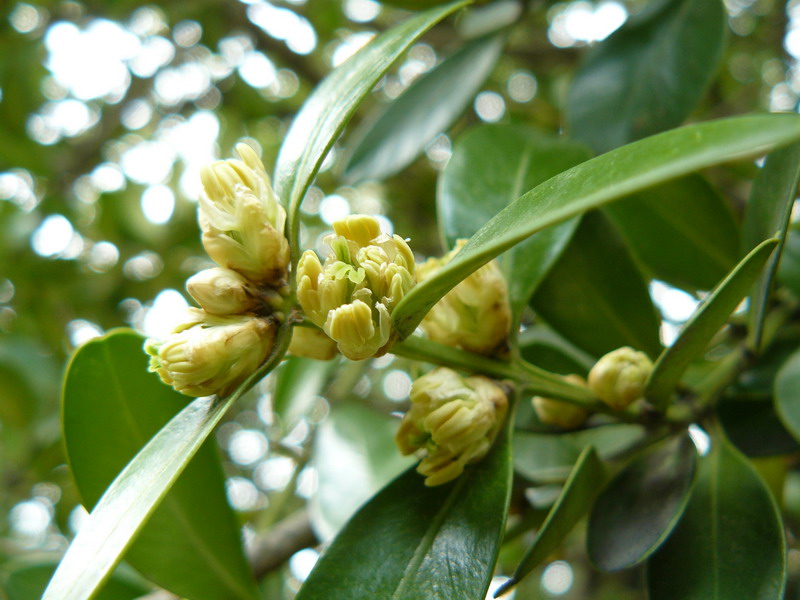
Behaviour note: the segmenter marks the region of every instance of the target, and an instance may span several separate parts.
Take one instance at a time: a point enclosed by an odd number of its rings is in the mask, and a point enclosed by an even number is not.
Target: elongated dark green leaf
[[[726,15],[721,0],[660,0],[654,2],[592,50],[574,79],[568,94],[566,116],[574,138],[587,142],[598,152],[603,152],[632,141],[679,125],[692,111],[716,72],[721,58],[726,28]]]
[[[605,211],[620,231],[636,257],[654,277],[690,291],[711,289],[736,263],[739,257],[739,237],[738,226],[730,206],[701,176],[694,175],[669,182],[642,192],[640,197],[627,198],[606,207]]]
[[[8,595],[8,600],[39,600],[55,570],[58,563],[58,558],[47,558],[37,559],[24,559],[4,566],[5,575],[0,577],[1,587]],[[95,600],[132,600],[146,595],[150,590],[143,582],[127,569],[121,569],[116,570],[95,596]]]
[[[747,456],[758,458],[800,452],[800,445],[795,437],[789,433],[776,412],[772,398],[758,399],[738,398],[722,398],[717,407],[717,416],[726,436],[736,448]]]
[[[780,244],[756,283],[751,297],[750,320],[752,347],[756,352],[761,344],[761,334],[772,282],[776,274],[788,233],[790,218],[800,179],[800,145],[794,145],[770,154],[754,182],[748,203],[743,226],[743,250],[747,252],[765,239],[778,236]]]
[[[540,230],[602,205],[666,181],[727,161],[758,156],[800,139],[800,115],[772,114],[719,120],[680,128],[633,143],[578,165],[544,182],[515,201],[480,229],[454,260],[430,279],[412,289],[395,309],[392,316],[396,327],[402,336],[410,335],[432,306],[461,280],[490,260]]]
[[[494,596],[498,597],[528,574],[554,551],[577,523],[589,510],[596,495],[606,481],[606,469],[591,446],[587,446],[580,455],[556,502],[539,531],[536,538],[520,562],[510,580],[497,589]]]
[[[641,426],[626,424],[614,424],[575,432],[554,434],[534,433],[519,431],[515,433],[513,446],[514,466],[516,471],[527,478],[542,483],[565,481],[582,452],[589,446],[594,447],[600,457],[604,459],[611,458],[645,438],[645,431]]]
[[[469,4],[469,0],[459,0],[444,6],[437,7],[416,16],[382,34],[329,74],[306,101],[293,122],[282,144],[275,168],[274,184],[277,195],[287,207],[292,239],[296,239],[297,229],[296,215],[305,193],[326,155],[352,114],[382,76],[410,45],[435,24],[460,8]]]
[[[457,140],[450,160],[439,180],[437,203],[439,223],[446,244],[452,247],[457,239],[470,237],[499,212],[515,200],[525,191],[553,176],[589,158],[590,154],[582,145],[523,126],[487,125],[475,128]],[[577,222],[573,220],[537,233],[502,256],[499,260],[509,282],[509,293],[513,313],[517,314],[523,309],[531,295],[546,273],[561,253],[574,232]]]
[[[381,180],[400,171],[413,161],[437,134],[446,130],[461,115],[490,73],[502,51],[506,37],[506,33],[496,33],[471,42],[414,83],[406,92],[390,104],[377,120],[368,125],[369,129],[363,132],[354,134],[358,141],[349,160],[344,177],[351,182],[369,179]]]
[[[491,579],[505,523],[511,487],[511,464],[509,432],[505,431],[485,459],[473,466],[469,466],[459,478],[445,485],[430,488],[425,486],[422,477],[412,469],[395,480],[363,507],[344,528],[320,560],[297,596],[297,600],[359,600],[424,598],[428,600],[483,600]]]
[[[597,499],[590,516],[587,537],[587,548],[590,559],[601,570],[614,571],[630,567],[641,562],[659,547],[677,524],[688,502],[697,464],[697,453],[691,440],[685,433],[637,457],[619,473]]]
[[[775,400],[775,406],[780,419],[796,440],[800,441],[800,350],[791,355],[779,370],[774,384]]]
[[[396,420],[356,403],[346,403],[334,407],[325,422],[321,425],[314,443],[313,462],[318,478],[317,489],[310,503],[310,514],[312,525],[319,538],[324,541],[331,540],[361,505],[403,471],[413,462],[411,458],[402,456],[394,443],[394,435],[397,425]]]
[[[45,593],[43,600],[87,600],[105,579],[219,421],[237,396],[233,395],[225,399],[197,398],[170,420],[125,467],[97,502],[67,551]],[[123,410],[121,400],[148,404],[147,395],[168,400],[172,392],[146,373],[146,358],[133,357],[132,350],[141,348],[141,339],[130,331],[119,331],[85,345],[76,355],[68,371],[65,394],[65,429],[67,439],[72,438],[70,457],[77,479],[89,486],[87,497],[96,498],[96,486],[90,478],[120,468],[115,444],[129,438],[137,424],[130,410]],[[206,504],[201,498],[207,492],[202,486],[209,480],[205,475],[199,479],[201,487],[187,486],[192,501],[203,506],[201,528],[188,527],[183,529],[204,560],[200,563],[207,572],[191,571],[188,580],[180,583],[192,588],[186,592],[196,598],[252,598],[253,588],[242,563],[238,540],[228,541],[237,530],[226,524],[227,505]],[[72,437],[79,431],[97,441],[108,426],[118,432],[120,419],[131,430],[89,451]],[[85,417],[73,411],[73,403],[103,402],[115,402],[120,411],[102,411],[97,403]],[[220,545],[232,556],[217,556],[217,548],[207,546],[208,540],[201,537],[205,528],[219,536]],[[190,509],[174,510],[167,505],[169,518],[187,523],[196,517]],[[162,556],[182,572],[181,557],[172,555],[167,549]],[[207,595],[193,586],[201,580],[210,588]],[[180,542],[171,536],[160,541],[166,546]],[[211,596],[212,590],[222,589],[226,595]],[[117,356],[133,361],[132,366],[118,360]],[[85,465],[96,465],[85,474],[81,474]],[[220,514],[207,514],[210,505]],[[100,464],[107,458],[113,463],[109,466]],[[180,508],[187,497],[181,493]],[[135,391],[134,398],[128,397],[128,391]],[[207,494],[213,498],[215,493],[212,488]],[[219,518],[219,526],[209,522]]]
[[[646,387],[646,396],[659,407],[665,408],[671,394],[689,364],[703,353],[714,335],[719,331],[758,277],[764,265],[778,243],[774,238],[765,241],[751,251],[705,300],[685,326],[674,343],[659,356]]]
[[[769,491],[750,463],[724,441],[713,440],[710,454],[700,461],[699,474],[683,518],[664,545],[649,559],[647,574],[650,600],[729,600],[735,598],[750,598],[762,600],[780,600],[783,596],[786,563],[785,535],[777,507]]]
[[[569,245],[541,283],[531,302],[534,309],[557,332],[582,349],[597,356],[623,346],[631,346],[656,357],[661,349],[659,335],[660,319],[650,297],[646,283],[624,244],[601,213],[586,214]]]
[[[280,417],[284,431],[288,432],[292,430],[302,416],[308,412],[314,404],[315,400],[321,392],[329,377],[338,364],[337,360],[325,361],[293,356],[285,360],[276,373],[276,382],[272,397],[273,412]]]

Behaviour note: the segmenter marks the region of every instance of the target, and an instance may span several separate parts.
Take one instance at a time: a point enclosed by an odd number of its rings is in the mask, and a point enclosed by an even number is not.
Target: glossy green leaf
[[[122,330],[89,342],[80,349],[71,362],[65,382],[63,410],[64,438],[73,476],[88,511],[94,507],[109,484],[147,442],[187,404],[188,398],[162,383],[156,375],[148,372],[148,358],[142,349],[144,339],[134,332]],[[242,550],[239,526],[227,502],[224,476],[214,441],[209,441],[203,446],[164,499],[127,553],[127,560],[149,578],[177,594],[202,599],[252,598],[255,591],[251,574]]]
[[[311,410],[331,375],[338,364],[338,360],[323,361],[301,357],[291,356],[275,371],[275,385],[272,395],[272,407],[274,414],[280,417],[283,431],[290,432],[299,421],[301,417]]]
[[[697,453],[691,439],[684,434],[648,450],[628,464],[609,484],[597,499],[591,512],[587,533],[587,546],[589,557],[598,568],[605,571],[616,571],[636,565],[645,559],[662,544],[678,522],[688,502],[697,464]]]
[[[765,457],[800,452],[800,444],[787,430],[775,409],[772,396],[764,399],[732,398],[725,397],[717,405],[717,416],[726,436],[737,449],[750,457]]]
[[[791,355],[779,370],[774,384],[775,402],[776,411],[783,423],[796,440],[800,441],[800,350]]]
[[[457,239],[471,237],[488,221],[522,194],[551,177],[589,158],[590,152],[582,145],[520,125],[485,125],[473,129],[457,140],[451,157],[439,180],[437,195],[437,211],[443,238],[448,246],[452,247]],[[534,290],[568,243],[578,223],[574,220],[539,232],[500,257],[501,264],[508,281],[512,312],[517,314],[523,309]]]
[[[693,110],[716,72],[722,56],[726,28],[726,14],[721,0],[659,0],[653,2],[591,51],[575,76],[567,97],[566,118],[573,137],[586,142],[598,152],[604,152],[631,141],[680,125]]]
[[[704,352],[713,337],[725,323],[737,306],[749,291],[778,242],[773,238],[762,243],[750,252],[704,301],[686,324],[673,345],[663,351],[656,362],[652,373],[648,381],[645,394],[655,405],[663,409],[667,404],[672,393],[688,365]]]
[[[68,549],[45,593],[42,600],[87,600],[106,578],[175,482],[237,397],[234,393],[223,400],[209,397],[195,399],[167,423],[122,470],[97,503]],[[118,363],[104,348],[119,341],[126,347],[133,333],[121,331],[87,344],[73,359],[75,365],[96,362],[88,359],[95,355],[100,355],[99,366],[106,362],[117,367]],[[249,585],[235,589],[236,598],[252,598]],[[234,571],[227,574],[230,582],[241,583]],[[117,380],[110,380],[98,382],[105,390]],[[99,448],[100,459],[107,453],[107,449]],[[71,367],[68,373],[67,386],[74,373]],[[83,459],[72,458],[73,465],[79,464]],[[228,557],[225,564],[239,562]],[[192,577],[201,578],[198,572],[192,572]],[[144,366],[136,372],[146,373]],[[65,428],[72,427],[65,421]],[[235,590],[229,589],[229,597]],[[196,499],[196,490],[192,487]]]
[[[455,259],[430,279],[412,289],[395,309],[392,316],[396,327],[403,337],[410,335],[430,308],[462,279],[487,262],[540,230],[602,205],[672,179],[731,160],[755,157],[800,139],[800,116],[789,114],[770,114],[726,119],[687,126],[638,141],[580,164],[552,178],[526,193],[497,215],[476,233]]]
[[[777,273],[779,283],[789,289],[795,296],[800,297],[800,224],[795,223],[791,223],[789,227]]]
[[[298,231],[297,212],[307,190],[329,150],[356,109],[394,62],[423,34],[446,16],[469,4],[469,0],[459,0],[415,16],[382,34],[329,74],[306,101],[294,120],[282,144],[275,167],[274,187],[277,195],[288,208],[291,238],[296,241]]]
[[[751,295],[750,318],[752,348],[758,350],[761,344],[761,335],[772,283],[776,274],[788,231],[791,214],[800,180],[800,145],[792,145],[769,155],[755,180],[747,206],[743,227],[743,250],[747,252],[765,239],[778,236],[780,242],[778,248],[771,257],[767,266],[758,279]]]
[[[448,129],[467,107],[492,70],[503,49],[506,36],[505,32],[489,35],[469,43],[428,73],[422,76],[406,91],[389,105],[375,121],[367,125],[368,129],[354,134],[354,138],[358,140],[349,159],[345,174],[347,181],[355,182],[367,179],[381,180],[397,173],[410,164],[437,134]]]
[[[709,290],[734,267],[739,257],[739,235],[738,226],[730,206],[701,176],[693,175],[663,184],[645,191],[635,197],[627,198],[606,207],[605,211],[627,242],[635,256],[653,277],[690,291]]]
[[[570,343],[551,329],[542,324],[536,324],[526,328],[519,336],[518,341],[520,352],[523,358],[532,364],[552,372],[564,375],[573,374],[586,375],[597,360],[593,357]]]
[[[591,446],[587,446],[580,455],[555,504],[549,512],[533,543],[523,557],[511,578],[495,591],[494,597],[498,597],[511,587],[515,585],[548,557],[556,549],[577,523],[589,510],[596,495],[606,481],[606,469]]]
[[[762,600],[780,600],[783,596],[786,561],[785,534],[778,509],[768,489],[750,463],[723,440],[713,440],[710,455],[701,459],[699,473],[683,518],[666,542],[648,561],[648,590],[650,600],[729,600],[735,598],[750,598]]]
[[[645,430],[641,426],[629,424],[612,424],[574,432],[553,434],[549,433],[532,433],[521,431],[516,431],[513,445],[514,467],[517,472],[530,480],[542,483],[566,481],[575,463],[588,446],[594,447],[601,459],[609,459],[628,449],[645,438]]]
[[[334,406],[329,416],[319,428],[313,449],[313,463],[317,473],[318,482],[317,489],[310,503],[311,524],[320,540],[330,540],[365,502],[409,466],[414,459],[400,455],[394,442],[397,421],[357,403],[347,403]]]
[[[505,524],[511,488],[512,465],[507,431],[502,434],[489,454],[477,464],[468,467],[460,477],[445,485],[429,488],[424,485],[424,478],[411,469],[388,485],[352,518],[321,558],[297,596],[297,600],[373,600],[379,598],[442,600],[483,600],[492,576]]]
[[[58,563],[58,558],[47,558],[35,559],[25,559],[10,563],[4,567],[5,574],[0,578],[2,584],[1,589],[5,591],[9,600],[39,600],[55,570]],[[94,600],[132,600],[146,595],[150,590],[143,582],[127,569],[120,568],[115,571],[104,585],[97,593]]]
[[[660,317],[651,300],[645,280],[630,255],[628,249],[602,214],[591,213],[584,216],[570,244],[541,283],[531,301],[531,307],[558,333],[580,348],[598,357],[621,346],[631,346],[656,357],[661,349],[659,337]]]

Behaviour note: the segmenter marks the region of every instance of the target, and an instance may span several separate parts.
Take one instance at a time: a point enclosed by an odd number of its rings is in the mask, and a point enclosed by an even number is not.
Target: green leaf
[[[238,396],[234,394],[222,399],[207,397],[195,399],[167,423],[123,469],[99,500],[68,549],[45,593],[42,600],[88,600],[118,562],[153,512]],[[90,357],[106,345],[131,336],[130,332],[116,332],[82,348],[73,360],[79,365],[85,362],[83,353],[88,351]],[[250,587],[245,587],[236,592],[236,597],[250,598]],[[104,390],[113,381],[101,382]],[[73,373],[69,368],[67,386]],[[234,571],[227,575],[237,581]],[[107,451],[100,448],[101,459]],[[195,501],[198,492],[192,487]],[[192,572],[193,577],[201,577],[197,572]],[[116,365],[113,357],[110,363]]]
[[[382,34],[329,74],[306,101],[294,120],[282,144],[275,167],[274,187],[277,195],[288,208],[290,239],[296,243],[299,224],[296,218],[300,205],[307,190],[329,150],[356,109],[395,61],[424,33],[445,17],[470,3],[470,0],[459,0],[450,4],[434,8],[413,17]]]
[[[318,478],[317,490],[310,503],[310,515],[313,528],[321,540],[331,540],[358,509],[372,496],[408,467],[413,460],[400,454],[394,442],[394,436],[397,426],[396,420],[356,403],[347,403],[335,406],[318,431],[313,450],[313,462]]]
[[[453,260],[430,279],[414,287],[395,309],[392,315],[395,326],[403,338],[410,335],[430,308],[459,282],[482,265],[540,230],[602,205],[672,179],[728,161],[755,157],[800,139],[800,116],[791,114],[772,114],[725,119],[683,127],[636,142],[580,164],[546,181],[516,200],[479,230]]]
[[[601,570],[614,571],[631,567],[644,560],[661,545],[677,524],[688,502],[697,464],[697,453],[691,439],[684,434],[647,451],[628,464],[609,484],[596,500],[590,516],[587,534],[587,548],[590,559]]]
[[[575,463],[588,446],[594,447],[601,459],[610,459],[644,439],[645,431],[641,426],[629,424],[612,424],[574,432],[553,434],[517,431],[514,438],[513,451],[515,470],[526,478],[540,483],[561,482],[567,479]]]
[[[506,36],[505,32],[482,37],[466,45],[431,71],[421,77],[406,91],[389,105],[376,120],[353,136],[358,140],[348,161],[345,177],[350,183],[366,179],[381,180],[397,173],[411,163],[437,134],[448,129],[466,108],[492,70],[503,49]]]
[[[796,223],[791,223],[789,227],[777,273],[778,281],[792,292],[796,297],[800,297],[800,225]]]
[[[692,175],[647,190],[637,197],[627,198],[606,207],[605,210],[629,245],[634,255],[654,277],[686,290],[709,290],[734,267],[739,257],[739,237],[738,226],[730,206],[701,176]]]
[[[8,600],[39,600],[55,570],[58,563],[58,558],[25,559],[10,563],[4,567],[5,574],[2,578],[2,589],[8,594]],[[94,600],[133,600],[147,594],[151,590],[128,569],[119,568],[115,571],[104,585],[97,593]]]
[[[647,384],[645,394],[648,399],[661,409],[665,408],[673,391],[688,365],[704,352],[713,337],[725,323],[759,275],[764,265],[778,243],[774,238],[765,241],[750,252],[704,301],[686,324],[673,345],[663,351],[656,362]]]
[[[767,267],[761,274],[751,295],[750,321],[752,348],[758,352],[761,342],[761,337],[772,281],[775,276],[788,233],[789,224],[800,178],[800,145],[792,145],[769,155],[755,180],[747,206],[743,227],[743,250],[747,252],[765,239],[778,236],[780,242],[776,252],[771,257]]]
[[[600,153],[632,141],[679,125],[693,110],[716,72],[722,56],[726,27],[726,13],[720,0],[662,0],[652,2],[640,13],[630,18],[626,24],[593,49],[575,76],[567,97],[566,116],[573,137],[587,143]]]
[[[148,358],[142,349],[144,339],[134,332],[121,330],[87,343],[77,352],[70,365],[65,382],[63,405],[64,440],[73,475],[88,511],[94,507],[107,487],[144,445],[187,404],[188,398],[162,383],[156,375],[148,372]],[[158,584],[180,595],[200,599],[252,598],[255,592],[252,576],[242,550],[240,528],[226,498],[225,481],[215,442],[209,441],[203,446],[153,514],[126,555],[128,562]]]
[[[495,591],[494,597],[498,597],[521,580],[550,555],[570,532],[578,521],[588,512],[596,495],[606,481],[606,469],[591,446],[587,446],[579,457],[555,504],[549,512],[533,543],[526,552],[511,578]]]
[[[783,596],[786,561],[785,535],[777,507],[769,491],[750,463],[724,441],[714,439],[709,455],[701,459],[698,477],[682,520],[661,549],[651,557],[648,563],[648,588],[650,600],[729,600],[733,598],[750,598],[762,600],[780,600]]]
[[[452,247],[457,239],[470,237],[488,221],[527,190],[555,175],[589,158],[590,154],[582,145],[523,126],[495,125],[483,125],[475,128],[457,140],[450,160],[440,178],[437,194],[438,221],[447,246]],[[513,314],[519,314],[546,273],[561,253],[574,232],[578,221],[568,221],[559,226],[540,231],[499,258],[509,284],[509,293]]]
[[[788,358],[778,372],[774,385],[775,401],[775,408],[782,422],[795,439],[800,441],[800,351],[797,351]]]
[[[586,375],[596,361],[594,357],[576,347],[560,336],[551,329],[542,324],[533,324],[520,333],[518,341],[521,356],[530,363],[546,370],[564,375],[573,374]]]
[[[276,381],[272,396],[272,407],[274,414],[280,417],[282,429],[286,432],[291,431],[303,416],[312,408],[328,379],[338,364],[338,360],[322,361],[303,357],[289,356],[275,372]]]
[[[585,215],[569,245],[539,286],[531,301],[532,308],[557,332],[582,349],[596,356],[600,356],[622,346],[632,346],[656,357],[661,349],[659,337],[660,317],[651,300],[646,283],[624,244],[601,213],[590,213]]]
[[[468,466],[463,474],[453,482],[437,487],[426,487],[421,476],[412,469],[395,480],[361,509],[345,527],[319,561],[297,596],[297,600],[373,600],[377,598],[444,600],[483,600],[492,576],[505,524],[511,488],[511,460],[508,427],[488,455],[476,465]]]
[[[726,436],[741,452],[750,457],[765,457],[800,452],[800,444],[787,430],[777,413],[771,397],[764,399],[733,398],[724,397],[717,406],[717,416]]]

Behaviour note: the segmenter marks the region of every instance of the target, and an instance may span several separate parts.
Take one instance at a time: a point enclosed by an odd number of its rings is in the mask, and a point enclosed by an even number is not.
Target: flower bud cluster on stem
[[[198,214],[203,246],[209,256],[218,266],[197,273],[187,281],[187,290],[201,308],[190,308],[184,318],[164,340],[147,339],[144,350],[151,356],[150,370],[158,373],[163,381],[177,390],[190,396],[227,395],[243,382],[271,355],[278,325],[286,317],[282,312],[289,289],[287,283],[290,258],[288,241],[283,233],[287,214],[276,197],[263,164],[253,149],[245,144],[238,144],[236,150],[240,158],[216,162],[201,169],[203,187]]]

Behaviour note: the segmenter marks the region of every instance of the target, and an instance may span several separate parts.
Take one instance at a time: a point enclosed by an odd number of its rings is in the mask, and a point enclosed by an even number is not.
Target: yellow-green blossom
[[[252,285],[244,276],[233,270],[217,267],[199,272],[186,281],[186,289],[190,294],[207,313],[217,315],[226,315],[239,314],[253,310],[258,304]]]
[[[262,283],[277,287],[285,280],[290,257],[288,242],[284,234],[286,214],[273,191],[266,170],[254,150],[245,144],[238,144],[236,150],[242,160],[233,159],[216,162],[202,169],[201,175],[204,191],[200,198],[199,222],[203,232],[202,241],[207,253],[218,265],[238,272],[255,283]]]
[[[402,453],[406,455],[422,450],[426,454],[416,470],[426,477],[425,484],[431,486],[443,484],[459,476],[467,464],[477,462],[487,454],[503,423],[507,410],[507,397],[500,387],[485,377],[475,376],[464,378],[448,368],[438,368],[414,381],[411,390],[411,407],[404,417],[395,438]]]
[[[333,358],[337,355],[337,350],[336,343],[322,331],[318,329],[307,327],[294,327],[292,338],[288,351],[292,355],[320,360],[329,360]]]
[[[582,425],[586,420],[590,413],[584,408],[564,401],[535,395],[532,399],[532,403],[537,415],[542,422],[549,425],[555,425],[565,429],[574,429]],[[565,375],[565,380],[577,385],[586,386],[585,379],[577,375]]]
[[[149,370],[158,373],[163,381],[178,391],[191,396],[226,395],[231,392],[251,374],[268,356],[272,348],[276,331],[275,323],[272,319],[255,317],[251,315],[215,316],[198,309],[188,309],[187,319],[176,327],[171,335],[162,340],[149,339],[145,344],[145,351],[151,356]]]
[[[420,325],[430,339],[443,344],[486,355],[492,354],[502,347],[510,330],[511,320],[507,285],[496,261],[491,261],[474,272],[462,281],[438,302],[427,314]],[[455,256],[465,244],[467,240],[458,240],[454,249],[440,259],[430,259],[417,268],[417,278],[420,283],[429,278]]]
[[[617,411],[626,407],[643,395],[648,378],[653,368],[653,363],[646,354],[629,347],[623,347],[610,352],[599,359],[589,373],[588,382],[590,389],[605,403]]]
[[[396,235],[392,236],[381,232],[378,221],[371,216],[354,215],[333,224],[335,233],[324,238],[332,251],[322,264],[314,251],[307,250],[298,262],[297,283],[297,297],[307,317],[336,342],[341,353],[352,360],[360,360],[385,353],[394,340],[391,318],[391,311],[414,284],[414,257],[405,240]]]

